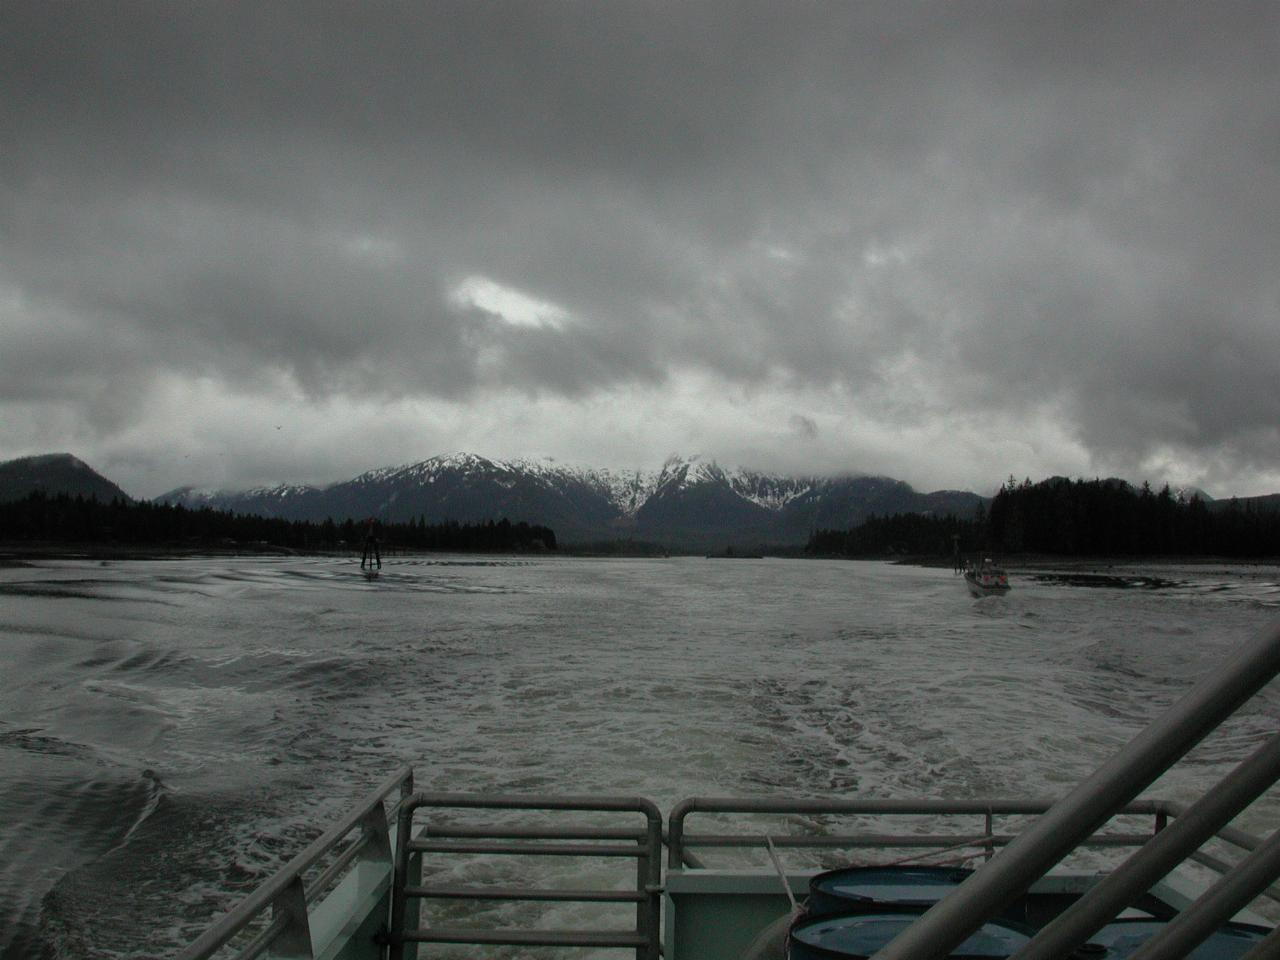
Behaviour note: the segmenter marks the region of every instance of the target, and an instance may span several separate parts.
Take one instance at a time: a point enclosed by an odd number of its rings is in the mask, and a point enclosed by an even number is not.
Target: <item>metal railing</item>
[[[1260,837],[1230,826],[1225,826],[1213,832],[1213,838],[1234,849],[1237,856],[1245,856],[1257,849],[1264,842]],[[1230,873],[1236,866],[1239,861],[1231,862],[1207,851],[1202,848],[1195,851],[1187,859],[1207,868],[1220,876]],[[1186,805],[1170,801],[1161,801],[1171,818],[1188,816],[1192,809]],[[1260,891],[1259,896],[1280,905],[1280,887],[1270,886]]]
[[[399,827],[396,858],[398,881],[393,887],[389,913],[392,926],[385,939],[396,955],[412,942],[631,948],[644,960],[658,956],[657,935],[661,849],[666,846],[669,867],[706,867],[694,850],[763,851],[770,847],[808,851],[913,851],[906,860],[925,862],[933,854],[989,857],[1016,839],[1016,831],[996,829],[1001,819],[1033,817],[1052,809],[1048,801],[855,800],[692,798],[677,803],[670,816],[668,836],[662,837],[658,809],[646,800],[554,797],[487,797],[451,794],[408,794],[413,781],[408,770],[398,773],[185,952],[182,958],[206,958],[273,908],[273,920],[240,949],[238,957],[315,955],[303,922],[306,904],[318,899],[357,859],[373,856],[390,869],[390,852],[379,838],[386,836],[382,802],[398,785],[401,792]],[[635,889],[521,888],[492,885],[424,884],[407,865],[416,857],[446,855],[473,858],[491,854],[636,860]],[[638,913],[634,930],[523,930],[465,929],[443,926],[407,931],[410,902],[524,901],[632,904]],[[550,827],[432,822],[411,838],[413,814],[416,809],[546,810],[643,813],[643,827],[560,826]],[[889,832],[880,821],[875,832],[787,833],[787,826],[762,830],[759,818],[751,821],[746,832],[691,832],[688,821],[695,815],[867,817],[930,817],[930,832]],[[1196,809],[1159,800],[1140,800],[1125,806],[1118,814],[1151,818],[1151,830],[1111,829],[1091,835],[1079,846],[1099,849],[1148,847],[1176,839],[1180,824],[1195,824]],[[363,834],[306,886],[301,907],[293,896],[302,877],[358,825]],[[1261,839],[1232,827],[1221,827],[1212,835],[1248,854],[1265,846]],[[1224,875],[1234,866],[1199,849],[1188,858]],[[1261,894],[1280,903],[1280,890],[1264,889]],[[1066,956],[1048,942],[1044,956]],[[973,818],[972,831],[954,822]]]
[[[502,796],[417,793],[402,805],[399,820],[389,942],[391,960],[401,960],[409,943],[452,943],[498,945],[634,948],[637,960],[658,960],[660,951],[659,918],[661,890],[662,818],[655,804],[643,798]],[[411,860],[423,856],[422,872],[431,874],[426,859],[458,855],[487,855],[617,861],[635,860],[634,887],[623,890],[615,886],[586,888],[429,884],[414,881]],[[466,901],[634,904],[635,920],[632,929],[576,928],[572,929],[490,928],[409,925],[411,906],[433,901]],[[640,815],[644,821],[638,826],[617,828],[578,824],[550,826],[428,822],[415,836],[414,817],[419,810],[526,811]]]
[[[703,866],[694,850],[744,848],[972,850],[989,861],[876,955],[879,960],[930,960],[945,957],[981,925],[1023,894],[1072,851],[1082,847],[1137,847],[1137,851],[1038,933],[1014,960],[1056,960],[1069,954],[1183,861],[1200,863],[1221,877],[1133,956],[1137,960],[1169,960],[1186,955],[1223,923],[1261,895],[1280,903],[1280,830],[1262,840],[1229,826],[1234,818],[1280,779],[1280,733],[1272,737],[1191,806],[1134,798],[1280,672],[1280,628],[1255,642],[1192,690],[1061,801],[751,800],[691,797],[671,810],[667,839],[669,869]],[[432,942],[634,949],[638,960],[658,960],[662,879],[662,817],[654,804],[642,798],[526,797],[412,793],[412,772],[405,768],[392,777],[181,954],[182,960],[204,960],[272,912],[266,924],[237,955],[250,960],[268,950],[284,956],[313,957],[306,907],[362,858],[393,863],[388,944],[391,960],[402,960],[407,944]],[[460,855],[634,861],[633,887],[573,888],[422,883],[414,861]],[[478,929],[407,924],[421,904],[464,901],[634,904],[636,921],[631,929]],[[981,817],[981,827],[947,832],[692,833],[685,822],[695,813],[847,816],[936,815]],[[641,816],[642,826],[429,823],[414,837],[414,815],[421,809]],[[1154,817],[1150,832],[1101,831],[1120,813]],[[1257,944],[1246,960],[1280,956],[1280,932]],[[393,860],[384,800],[400,791]],[[1204,848],[1212,839],[1236,847],[1244,856],[1233,864]],[[997,817],[1038,817],[1026,830],[997,832]],[[344,849],[341,845],[357,827],[361,836]],[[314,881],[303,878],[313,867],[321,870]]]
[[[1219,670],[1208,676],[1118,753],[1035,822],[1001,853],[876,954],[877,960],[933,960],[944,957],[1035,882],[1280,673],[1280,628],[1248,645]],[[1016,955],[1017,960],[1054,960],[1083,944],[1122,907],[1133,892],[1143,890],[1178,863],[1192,855],[1207,838],[1226,825],[1233,815],[1275,783],[1280,770],[1280,751],[1274,741],[1263,746],[1188,810],[1184,822],[1170,827],[1040,933]],[[1219,925],[1280,877],[1280,841],[1276,833],[1134,955],[1134,960],[1184,957]]]
[[[179,954],[179,960],[205,960],[270,915],[265,927],[256,933],[234,955],[237,960],[250,960],[265,955],[313,958],[314,952],[307,906],[326,894],[358,861],[369,860],[392,866],[389,826],[413,788],[413,772],[406,765],[382,783],[331,827]],[[361,834],[322,867],[320,873],[308,882],[306,873],[326,861],[357,828]],[[399,794],[388,811],[384,802],[394,794]]]
[[[845,850],[918,850],[917,860],[936,852],[953,852],[964,849],[977,849],[987,858],[1014,840],[1017,834],[995,832],[997,817],[1029,817],[1043,814],[1052,808],[1052,801],[980,800],[953,801],[872,799],[856,800],[697,798],[683,800],[673,808],[668,825],[668,868],[705,865],[692,848],[710,849],[753,848],[765,849],[770,843],[778,849]],[[853,817],[922,816],[951,819],[959,817],[981,818],[981,829],[946,833],[828,833],[799,835],[766,831],[727,833],[690,833],[685,822],[694,813],[713,814],[849,816]],[[1097,832],[1086,838],[1079,846],[1093,848],[1143,846],[1162,828],[1167,817],[1167,807],[1157,800],[1138,800],[1115,813],[1154,817],[1150,833]]]

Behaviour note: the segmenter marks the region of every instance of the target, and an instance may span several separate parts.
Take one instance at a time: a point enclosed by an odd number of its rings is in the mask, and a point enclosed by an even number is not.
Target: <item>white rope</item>
[[[778,875],[791,906],[793,912],[797,912],[799,908],[797,901],[792,891],[785,873],[782,867],[772,840],[770,836],[766,835],[765,840],[768,852]]]
[[[979,837],[968,839],[952,845],[910,855],[901,859],[879,864],[875,866],[896,866],[920,861],[924,859],[967,847],[975,847],[988,848],[993,837],[989,835],[984,835]],[[949,865],[963,862],[968,856],[956,860],[943,862],[936,865]]]

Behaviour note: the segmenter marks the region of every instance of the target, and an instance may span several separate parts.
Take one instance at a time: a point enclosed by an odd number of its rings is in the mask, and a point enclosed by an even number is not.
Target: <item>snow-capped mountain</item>
[[[281,484],[273,486],[260,486],[238,491],[230,491],[190,486],[178,488],[156,498],[156,502],[185,506],[190,509],[211,508],[274,518],[297,519],[307,517],[306,506],[322,494],[322,488],[305,485]]]
[[[632,538],[685,547],[803,543],[814,528],[848,528],[874,513],[916,512],[970,515],[983,499],[974,493],[948,491],[920,495],[903,482],[881,477],[792,477],[724,467],[699,457],[671,457],[656,471],[615,471],[562,463],[552,459],[500,461],[462,452],[401,466],[379,468],[326,488],[282,486],[237,492],[209,492],[184,487],[156,499],[165,502],[307,520],[377,517],[391,521],[472,522],[504,518],[550,525],[563,543]]]

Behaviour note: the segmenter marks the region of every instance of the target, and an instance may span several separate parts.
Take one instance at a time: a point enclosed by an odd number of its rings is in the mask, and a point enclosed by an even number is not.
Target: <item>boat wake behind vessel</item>
[[[1010,589],[1007,574],[988,557],[978,561],[969,561],[964,567],[963,576],[970,594],[976,597],[981,597],[1006,594]]]
[[[1280,877],[1276,834],[1265,840],[1230,825],[1237,815],[1280,781],[1280,734],[1275,734],[1190,806],[1137,796],[1280,673],[1280,629],[1274,629],[1208,676],[1067,795],[1058,800],[978,798],[687,798],[664,819],[656,804],[642,797],[416,792],[409,768],[392,777],[181,954],[182,960],[206,960],[234,940],[246,960],[265,955],[406,960],[423,944],[628,949],[640,960],[775,960],[784,948],[757,943],[772,928],[787,926],[790,957],[896,960],[973,956],[1050,960],[1079,956],[1118,959],[1134,956],[1260,960],[1280,956],[1280,933],[1251,907]],[[584,927],[494,926],[495,914],[472,903],[596,905],[612,914],[583,913]],[[782,866],[776,851],[838,851],[848,867],[836,874]],[[595,865],[575,873],[572,887],[559,866],[566,858],[614,865],[619,874],[606,879]],[[712,862],[749,852],[768,853],[773,869]],[[1124,850],[1124,863],[1100,872],[1090,850]],[[496,884],[493,858],[519,865]],[[1189,861],[1216,875],[1210,882],[1181,866]],[[802,915],[795,898],[809,889],[808,915]],[[692,829],[692,817],[711,829]]]

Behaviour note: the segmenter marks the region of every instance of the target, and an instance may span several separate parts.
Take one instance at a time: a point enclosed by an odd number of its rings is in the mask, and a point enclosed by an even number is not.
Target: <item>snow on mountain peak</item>
[[[657,476],[655,488],[668,491],[680,489],[700,483],[720,479],[725,475],[714,461],[704,461],[700,455],[686,456],[672,454],[667,458]]]
[[[470,470],[482,469],[487,470],[501,464],[479,455],[466,452],[457,452],[452,454],[438,456],[427,461],[441,469]]]
[[[673,492],[706,483],[725,484],[737,495],[759,506],[772,511],[778,511],[797,498],[813,490],[819,481],[813,478],[800,478],[777,476],[736,467],[728,469],[721,467],[715,460],[705,460],[699,455],[689,457],[673,455],[668,457],[656,478],[655,489]]]
[[[820,478],[782,476],[738,468],[723,468],[714,460],[698,455],[670,455],[658,470],[597,468],[547,457],[498,460],[466,452],[455,452],[408,464],[375,468],[339,485],[383,489],[381,496],[399,497],[404,488],[432,486],[446,477],[462,475],[508,487],[530,482],[567,493],[577,488],[607,499],[624,519],[634,519],[641,508],[656,494],[671,495],[706,484],[724,486],[735,495],[772,512],[780,512],[798,498],[812,494],[829,482]],[[295,495],[316,493],[328,488],[283,484],[238,491],[233,494],[261,501],[283,500]],[[232,494],[224,491],[191,487],[173,493],[189,504],[209,504]]]

